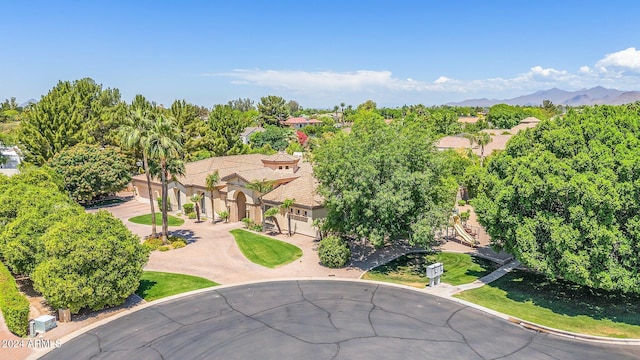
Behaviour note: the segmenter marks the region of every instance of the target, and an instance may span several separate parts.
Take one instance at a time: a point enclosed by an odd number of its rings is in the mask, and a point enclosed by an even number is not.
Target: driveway
[[[587,343],[535,332],[460,304],[415,290],[367,282],[316,280],[270,282],[212,289],[145,307],[90,330],[45,355],[43,359],[87,359],[91,358],[148,359],[368,359],[636,359],[640,356],[640,347]]]
[[[300,259],[279,268],[271,269],[252,263],[243,256],[229,231],[243,226],[243,223],[219,223],[213,224],[209,221],[198,222],[183,217],[186,223],[177,227],[169,227],[170,232],[187,238],[191,242],[186,247],[165,252],[153,251],[144,270],[174,272],[203,277],[222,284],[229,284],[270,279],[334,277],[347,278],[359,278],[362,272],[397,255],[406,251],[408,246],[399,246],[387,248],[361,255],[361,259],[356,258],[351,266],[339,269],[330,269],[320,265],[317,253],[318,240],[306,236],[294,234],[293,236],[279,235],[274,238],[296,245],[303,250],[303,255]],[[128,228],[142,237],[150,235],[151,226],[131,223],[127,220],[133,216],[149,213],[149,205],[133,200],[111,207],[103,208],[122,220]]]

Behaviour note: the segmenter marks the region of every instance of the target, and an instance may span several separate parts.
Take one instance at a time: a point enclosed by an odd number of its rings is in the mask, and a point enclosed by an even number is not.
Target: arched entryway
[[[244,193],[240,191],[237,193],[236,200],[237,212],[238,220],[240,220],[246,217],[246,197]]]

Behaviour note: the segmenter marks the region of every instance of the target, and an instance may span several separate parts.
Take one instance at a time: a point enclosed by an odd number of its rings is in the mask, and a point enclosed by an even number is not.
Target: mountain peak
[[[477,106],[488,107],[497,104],[503,103],[511,105],[530,106],[540,106],[544,100],[549,100],[557,105],[567,105],[574,106],[604,104],[616,105],[630,103],[640,101],[640,91],[622,91],[614,89],[608,89],[601,86],[597,86],[590,89],[585,89],[574,91],[568,91],[556,88],[538,91],[531,94],[519,96],[514,98],[498,100],[478,99],[470,99],[455,103],[449,103],[446,105],[461,106]]]

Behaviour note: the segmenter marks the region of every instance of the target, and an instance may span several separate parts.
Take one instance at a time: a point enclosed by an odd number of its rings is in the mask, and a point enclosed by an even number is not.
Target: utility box
[[[426,276],[430,279],[430,283],[429,286],[432,287],[439,284],[440,282],[440,277],[443,273],[444,272],[444,268],[442,263],[435,263],[428,266],[427,267],[426,272]]]
[[[41,334],[52,329],[56,327],[56,320],[54,316],[47,315],[43,315],[33,320],[35,333],[39,333]]]

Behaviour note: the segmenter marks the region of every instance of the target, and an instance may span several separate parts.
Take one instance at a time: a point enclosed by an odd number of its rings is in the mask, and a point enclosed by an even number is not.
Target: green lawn
[[[235,237],[237,244],[244,256],[251,261],[257,264],[270,268],[275,268],[289,263],[301,257],[303,253],[301,249],[291,244],[246,231],[241,229],[236,229],[229,232]]]
[[[562,330],[593,335],[620,338],[640,338],[640,295],[628,295],[591,289],[560,280],[550,281],[540,275],[515,270],[494,282],[477,289],[465,291],[454,296],[491,309],[528,321]]]
[[[154,300],[173,295],[190,291],[220,285],[212,281],[199,277],[181,274],[147,271],[145,271],[140,281],[140,284],[135,293],[147,301]]]
[[[147,225],[151,225],[151,214],[145,214],[128,219],[128,221],[139,224]],[[169,215],[168,216],[168,226],[179,226],[183,224],[185,220]],[[162,225],[162,217],[161,213],[156,213],[156,225]]]
[[[424,288],[430,281],[426,276],[426,266],[436,262],[441,262],[444,266],[444,272],[440,281],[454,285],[458,285],[472,282],[479,278],[484,276],[496,269],[498,265],[488,260],[466,254],[441,252],[434,255],[416,254],[410,254],[402,256],[395,260],[375,268],[364,274],[363,279],[382,281],[397,283],[420,288]]]

